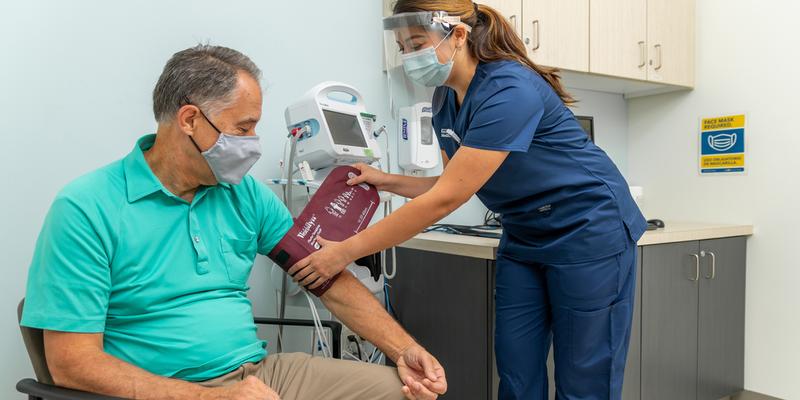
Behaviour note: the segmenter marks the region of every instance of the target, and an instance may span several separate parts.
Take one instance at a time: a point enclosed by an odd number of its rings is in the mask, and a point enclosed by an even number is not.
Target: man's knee
[[[366,394],[365,398],[385,400],[404,399],[401,389],[403,384],[399,378],[398,373],[396,368],[371,364],[365,364],[365,368],[363,372],[363,382],[367,384],[374,381],[374,386]]]
[[[404,398],[401,389],[403,385],[398,376],[396,368],[353,361],[314,357],[304,353],[283,353],[267,356],[261,374],[267,382],[272,382],[281,394],[298,398],[331,399],[344,399],[399,400]]]

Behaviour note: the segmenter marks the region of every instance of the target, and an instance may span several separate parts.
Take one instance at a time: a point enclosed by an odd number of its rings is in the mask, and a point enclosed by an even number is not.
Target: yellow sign
[[[705,169],[712,168],[726,168],[745,167],[745,159],[744,154],[735,154],[733,155],[705,156],[702,157],[701,162],[701,168]]]
[[[712,118],[707,118],[702,120],[702,126],[700,130],[705,131],[726,129],[741,128],[745,128],[745,115],[734,115],[732,116],[728,116]]]
[[[700,118],[699,147],[699,169],[701,174],[736,173],[746,173],[746,114]]]

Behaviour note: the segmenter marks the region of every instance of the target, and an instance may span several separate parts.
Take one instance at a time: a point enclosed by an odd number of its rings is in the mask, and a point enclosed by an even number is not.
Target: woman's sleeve
[[[477,108],[474,112],[462,145],[480,149],[515,152],[527,152],[531,144],[538,126],[544,114],[544,103],[538,90],[525,82],[521,81],[501,87],[498,83],[492,92]]]

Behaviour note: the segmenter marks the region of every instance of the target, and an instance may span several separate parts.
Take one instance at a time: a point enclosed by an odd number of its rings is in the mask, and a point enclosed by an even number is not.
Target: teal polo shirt
[[[260,361],[266,354],[265,342],[258,339],[250,302],[246,295],[248,278],[257,252],[266,256],[294,223],[287,210],[271,190],[248,175],[239,185],[222,184],[199,188],[193,201],[189,203],[168,191],[149,168],[142,153],[154,145],[155,135],[142,137],[127,157],[73,181],[58,194],[47,216],[37,242],[29,273],[25,306],[22,322],[24,326],[56,331],[104,334],[104,348],[107,353],[159,375],[193,381],[210,379],[234,370],[243,363]]]

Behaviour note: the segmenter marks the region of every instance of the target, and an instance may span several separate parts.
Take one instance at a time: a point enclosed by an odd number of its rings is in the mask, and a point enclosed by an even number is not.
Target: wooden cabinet
[[[702,267],[699,288],[699,315],[698,366],[699,372],[697,400],[715,400],[742,390],[744,379],[745,308],[746,254],[746,244],[744,238],[700,241]]]
[[[695,0],[647,0],[648,55],[648,80],[687,87],[692,87],[694,83],[695,35]]]
[[[700,400],[716,400],[742,390],[744,367],[744,314],[746,238],[734,238],[644,247],[643,253],[641,391],[641,398],[651,400],[693,399]]]
[[[687,87],[694,86],[694,67],[695,5],[694,0],[591,0],[590,38],[591,42],[590,54],[590,72],[600,74]]]
[[[642,247],[639,247],[637,257],[637,267],[636,285],[634,301],[634,308],[629,346],[625,370],[622,396],[624,400],[641,400],[641,365],[642,335],[642,268],[643,260]]]
[[[640,80],[646,80],[648,69],[647,46],[647,7],[646,0],[592,0],[591,5],[590,35],[591,39],[590,58],[591,62],[590,71],[594,73]]]
[[[395,316],[399,323],[445,366],[448,380],[448,392],[439,399],[476,400],[491,399],[496,390],[491,379],[494,373],[493,342],[494,276],[495,262],[490,260],[409,249],[397,248],[397,263],[400,268],[395,279],[390,280],[389,293]]]
[[[697,312],[699,300],[698,283],[695,279],[697,272],[698,242],[686,242],[643,248],[643,299],[642,334],[644,338],[642,349],[642,398],[652,400],[696,399],[697,387],[697,371],[698,327]]]
[[[529,56],[536,64],[584,72],[589,71],[589,0],[523,0],[522,5],[522,37],[528,51]]]
[[[495,9],[507,18],[514,28],[517,34],[521,36],[521,31],[522,3],[520,0],[480,0],[475,2],[477,3],[486,5]]]
[[[622,93],[629,97],[653,94],[694,87],[695,17],[695,0],[481,0],[480,2],[496,9],[508,18],[524,42],[530,58],[538,64],[563,69],[565,81],[568,87]]]
[[[477,2],[494,8],[506,17],[523,40],[529,56],[537,64],[585,72],[589,70],[589,0],[482,0]]]
[[[640,246],[632,328],[623,389],[623,400],[717,400],[741,391],[743,387],[746,237]],[[397,254],[398,276],[390,282],[390,296],[398,321],[446,366],[450,389],[442,399],[477,400],[496,399],[498,380],[493,353],[494,289],[495,260],[400,248]],[[551,400],[555,397],[552,353],[548,363]]]

